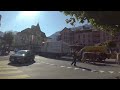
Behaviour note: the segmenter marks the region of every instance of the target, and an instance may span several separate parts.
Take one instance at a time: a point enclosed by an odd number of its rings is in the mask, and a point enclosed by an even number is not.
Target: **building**
[[[66,27],[61,31],[60,35],[61,33],[60,37],[60,41],[61,40],[69,44],[70,45],[74,45],[75,44],[85,46],[89,46],[104,42],[108,40],[111,40],[112,38],[112,36],[108,33],[100,30],[96,30],[96,29],[91,27],[89,28],[90,27],[84,28],[86,27],[81,28],[83,27],[76,28],[76,31],[74,27],[74,31],[73,28],[66,28]]]
[[[74,33],[70,28],[66,28],[66,26],[60,33],[60,38],[59,39],[69,44],[73,44],[74,42]]]
[[[42,43],[46,38],[46,37],[45,33],[41,31],[39,24],[35,25],[37,26],[32,25],[31,28],[25,28],[27,29],[23,30],[22,31],[17,33],[14,39],[14,45],[18,47],[24,47],[22,46],[26,47],[25,46],[27,47],[31,45],[35,46],[36,44],[37,46],[42,44]]]

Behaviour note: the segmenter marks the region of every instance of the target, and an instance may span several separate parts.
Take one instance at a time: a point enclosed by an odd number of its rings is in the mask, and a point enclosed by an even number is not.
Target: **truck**
[[[41,50],[40,55],[48,57],[59,57],[68,55],[70,52],[70,48],[68,44],[62,41],[48,41],[44,43],[43,43],[41,47]]]

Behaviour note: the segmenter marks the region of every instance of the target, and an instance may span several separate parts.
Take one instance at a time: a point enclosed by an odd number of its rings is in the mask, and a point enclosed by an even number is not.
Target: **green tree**
[[[116,33],[120,31],[120,11],[60,11],[62,12],[66,15],[70,15],[71,17],[71,18],[66,20],[66,22],[72,24],[70,25],[74,25],[76,21],[76,20],[81,23],[84,23],[86,20],[90,23],[97,28],[108,32],[112,35],[114,36]]]
[[[12,31],[7,31],[9,32],[5,32],[3,38],[3,39],[5,43],[5,45],[7,45],[11,46],[13,42],[14,36]]]

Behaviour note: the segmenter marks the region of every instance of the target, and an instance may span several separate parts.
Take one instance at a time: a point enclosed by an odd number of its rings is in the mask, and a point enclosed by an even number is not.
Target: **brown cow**
[[[89,63],[90,61],[95,62],[95,61],[98,57],[98,53],[94,52],[83,52],[81,61],[84,62],[87,60],[85,59],[89,59]]]

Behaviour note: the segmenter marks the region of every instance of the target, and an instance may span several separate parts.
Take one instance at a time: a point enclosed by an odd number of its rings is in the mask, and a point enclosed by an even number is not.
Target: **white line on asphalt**
[[[62,67],[66,67],[64,66],[59,66]]]
[[[54,64],[49,64],[52,65],[56,65]]]
[[[41,63],[46,63],[42,61],[41,61]]]
[[[105,72],[106,71],[100,70],[98,71],[101,73]]]
[[[74,70],[80,69],[78,68],[74,68]]]
[[[91,72],[96,72],[98,70],[91,70]]]
[[[107,71],[112,74],[113,73],[115,72],[113,71]]]
[[[66,67],[69,68],[73,68],[71,67]]]
[[[51,63],[47,63],[45,64],[49,64]]]
[[[25,75],[17,75],[15,76],[0,76],[0,79],[22,79],[29,78],[31,76]]]
[[[118,72],[119,73],[120,75],[120,72]]]
[[[82,69],[82,71],[85,71],[85,69]]]
[[[37,64],[41,64],[39,63],[34,63]]]

